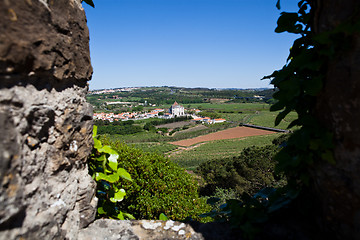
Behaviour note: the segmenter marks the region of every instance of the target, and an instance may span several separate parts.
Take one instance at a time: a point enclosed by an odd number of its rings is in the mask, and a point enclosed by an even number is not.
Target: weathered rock
[[[96,208],[95,184],[88,174],[86,161],[92,147],[92,108],[85,100],[87,84],[92,72],[89,53],[89,36],[84,12],[80,0],[2,0],[0,6],[0,165],[0,206],[0,239],[15,239],[19,238],[32,239],[76,239],[79,229],[86,226],[93,221]]]
[[[332,51],[331,56],[324,67],[323,89],[317,97],[314,113],[321,124],[333,134],[333,152],[336,164],[330,164],[325,161],[320,162],[315,166],[311,168],[316,170],[311,172],[312,178],[315,179],[313,190],[314,200],[318,201],[320,206],[318,216],[321,229],[326,232],[333,239],[360,239],[360,137],[360,93],[360,37],[359,28],[354,25],[360,22],[360,1],[356,0],[341,1],[337,0],[321,0],[316,2],[317,8],[312,27],[315,35],[335,34],[329,36],[329,41]],[[355,30],[347,30],[350,23]]]
[[[92,148],[92,108],[85,100],[87,84],[92,72],[89,53],[89,38],[84,11],[81,6],[81,0],[0,0],[0,59],[0,220],[0,239],[157,239],[204,239],[203,235],[184,223],[169,221],[132,221],[98,220],[94,222],[97,204],[95,193],[95,184],[89,175],[86,162]],[[206,239],[231,239],[229,228],[215,228],[211,227],[197,226],[200,232],[206,231]]]
[[[195,232],[190,225],[178,222],[170,221],[149,221],[145,220],[131,221],[121,221],[106,219],[97,220],[86,228],[81,230],[78,236],[80,240],[95,240],[99,239],[118,240],[164,240],[168,239],[183,240],[202,240],[205,238],[199,233]]]
[[[92,70],[90,63],[89,48],[88,42],[89,38],[85,15],[79,0],[2,0],[0,7],[0,73],[2,77],[1,82],[2,86],[6,85],[11,86],[16,83],[25,84],[32,82],[39,88],[49,88],[60,86],[61,89],[67,85],[63,82],[71,79],[69,86],[73,85],[76,78],[78,84],[84,85],[91,76]],[[56,81],[50,83],[48,78],[56,78]]]

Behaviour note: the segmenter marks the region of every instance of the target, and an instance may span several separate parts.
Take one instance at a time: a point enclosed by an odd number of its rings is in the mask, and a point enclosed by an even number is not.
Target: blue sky
[[[248,88],[271,87],[268,80],[260,80],[263,76],[271,74],[273,70],[279,69],[284,65],[293,41],[298,36],[287,33],[277,34],[274,31],[277,19],[282,11],[296,11],[298,0],[281,0],[281,12],[275,6],[277,0],[94,0],[95,5],[94,9],[83,3],[87,17],[90,34],[90,45],[91,59],[94,70],[93,76],[90,82],[90,89],[148,86],[206,87],[211,88]]]

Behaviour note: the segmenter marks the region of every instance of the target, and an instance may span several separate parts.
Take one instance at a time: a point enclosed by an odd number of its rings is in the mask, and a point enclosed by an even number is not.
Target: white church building
[[[177,116],[183,116],[185,115],[184,111],[184,107],[180,105],[175,101],[173,105],[170,107],[169,112],[171,115],[175,117],[175,116],[179,117]]]

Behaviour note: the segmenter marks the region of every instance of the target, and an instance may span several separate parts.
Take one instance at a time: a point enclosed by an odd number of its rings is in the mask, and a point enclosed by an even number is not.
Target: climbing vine
[[[98,203],[97,216],[100,217],[106,217],[123,220],[126,219],[135,219],[132,215],[124,212],[120,209],[119,204],[123,200],[126,195],[125,190],[121,187],[122,185],[121,179],[128,181],[132,181],[130,174],[125,169],[118,167],[118,161],[119,155],[110,145],[103,145],[97,136],[97,126],[94,126],[93,131],[94,148],[89,160],[89,173],[97,183],[97,191],[96,195],[99,201]]]
[[[276,212],[287,207],[298,198],[306,195],[306,190],[312,184],[311,171],[315,171],[317,163],[324,160],[330,164],[336,164],[333,155],[333,135],[316,120],[316,100],[323,87],[328,64],[340,48],[348,47],[346,39],[355,31],[359,31],[360,23],[350,22],[339,26],[332,31],[319,34],[315,34],[312,24],[316,7],[315,2],[311,0],[302,0],[298,2],[299,12],[282,12],[278,20],[275,32],[279,33],[286,32],[301,35],[294,42],[286,63],[281,70],[275,71],[262,79],[270,79],[276,90],[272,97],[277,101],[271,106],[270,111],[280,111],[275,120],[275,125],[279,124],[289,112],[295,111],[299,116],[287,128],[300,127],[289,138],[275,157],[276,162],[275,174],[286,176],[288,184],[284,187],[279,189],[267,188],[252,196],[243,196],[242,200],[229,200],[217,210],[204,215],[219,219],[225,219],[242,230],[245,237],[252,238],[260,231],[261,225],[265,222]],[[278,0],[276,6],[280,10],[280,0]],[[210,204],[217,200],[211,199]]]
[[[292,47],[286,64],[281,70],[275,71],[269,76],[264,77],[264,79],[268,78],[278,91],[272,96],[277,102],[269,108],[272,111],[281,111],[277,116],[275,122],[276,126],[290,111],[296,111],[299,117],[291,123],[288,127],[298,126],[302,127],[293,133],[289,139],[286,146],[282,149],[276,157],[278,163],[276,167],[276,173],[284,173],[288,178],[289,185],[300,189],[303,184],[308,185],[310,180],[310,176],[309,172],[316,161],[324,160],[334,164],[334,159],[332,155],[332,134],[330,133],[319,124],[314,116],[316,97],[320,92],[323,86],[323,81],[329,55],[329,44],[326,44],[328,40],[318,41],[319,37],[315,35],[311,28],[311,23],[314,7],[312,1],[303,0],[298,3],[299,11],[295,13],[282,12],[277,22],[278,26],[275,30],[276,33],[287,32],[301,35],[301,37],[295,40]]]
[[[272,96],[277,102],[271,106],[271,111],[277,111],[282,110],[276,118],[275,125],[279,124],[282,119],[291,111],[296,111],[299,117],[289,125],[290,129],[293,125],[302,127],[290,137],[286,147],[284,147],[276,157],[278,163],[276,167],[276,173],[284,172],[287,175],[289,183],[293,186],[308,186],[311,181],[309,171],[313,170],[318,161],[326,161],[331,164],[335,164],[335,160],[333,156],[333,139],[332,134],[319,123],[316,118],[316,99],[323,87],[328,64],[335,56],[335,53],[350,47],[350,36],[355,32],[359,32],[360,26],[360,22],[354,22],[352,18],[330,31],[316,34],[312,25],[314,21],[314,13],[317,7],[315,1],[309,0],[303,0],[298,3],[299,11],[296,13],[281,13],[277,23],[278,25],[275,31],[279,33],[287,31],[287,32],[301,35],[301,37],[294,41],[286,64],[281,70],[275,71],[269,76],[263,77],[270,79],[272,83],[278,91]]]

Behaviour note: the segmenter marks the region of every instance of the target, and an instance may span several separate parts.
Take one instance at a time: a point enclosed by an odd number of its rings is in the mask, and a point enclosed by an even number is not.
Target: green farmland
[[[182,167],[188,170],[195,170],[199,164],[209,160],[230,158],[239,155],[244,148],[252,146],[263,146],[269,144],[276,138],[282,134],[274,133],[275,134],[260,136],[256,136],[238,139],[221,140],[208,142],[201,144],[197,145],[197,147],[191,147],[187,149],[182,149],[173,151],[167,155],[169,155],[170,159]]]

